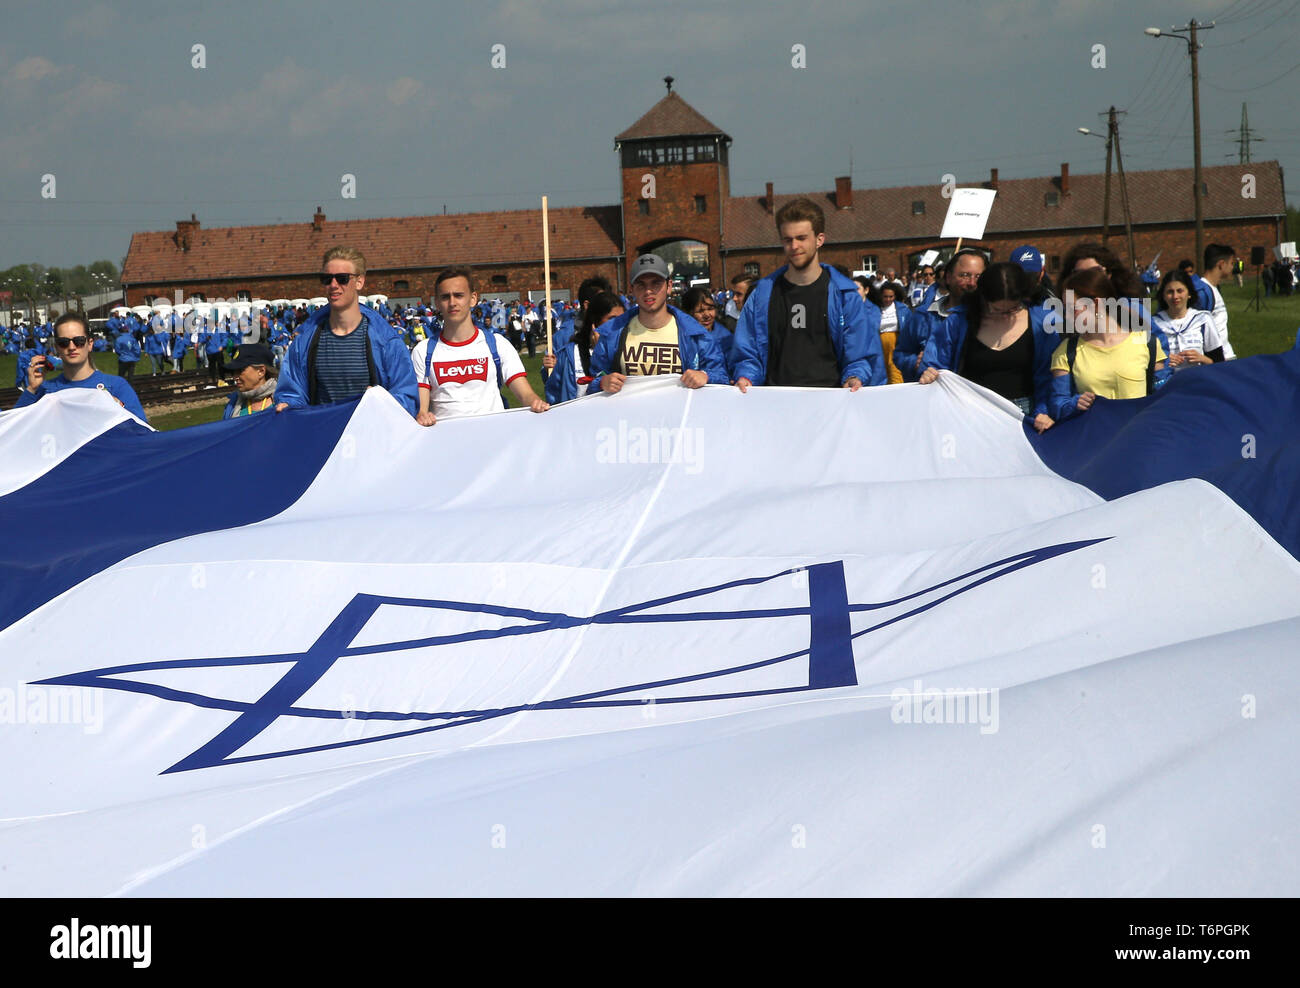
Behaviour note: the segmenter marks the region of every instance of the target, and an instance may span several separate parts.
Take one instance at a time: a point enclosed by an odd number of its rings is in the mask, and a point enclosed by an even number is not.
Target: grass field
[[[1256,311],[1253,304],[1254,284],[1249,282],[1242,289],[1228,283],[1221,287],[1229,312],[1229,332],[1232,345],[1239,358],[1258,354],[1283,352],[1294,346],[1300,322],[1300,292],[1286,298],[1275,296],[1263,300],[1262,311]],[[214,403],[210,406],[150,416],[151,425],[160,430],[169,430],[215,421],[220,418],[224,403]],[[534,391],[542,395],[541,357],[530,358],[525,354],[522,358]],[[16,357],[0,353],[0,385],[7,386],[14,384]],[[117,373],[117,362],[114,354],[102,353],[95,356],[96,366],[107,373]],[[148,372],[149,363],[146,358],[137,365],[137,375]],[[185,369],[192,370],[192,355],[187,358]],[[207,393],[223,395],[227,392]]]

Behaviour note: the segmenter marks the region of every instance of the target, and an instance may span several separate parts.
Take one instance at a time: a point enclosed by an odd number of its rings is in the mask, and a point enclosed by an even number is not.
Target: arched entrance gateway
[[[640,248],[637,254],[654,253],[663,258],[668,265],[672,294],[679,296],[687,290],[693,282],[703,280],[706,284],[710,278],[709,244],[697,240],[682,238],[649,243]]]

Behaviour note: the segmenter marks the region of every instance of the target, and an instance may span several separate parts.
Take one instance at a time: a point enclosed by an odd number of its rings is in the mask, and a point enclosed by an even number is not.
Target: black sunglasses
[[[77,336],[75,337],[57,337],[55,341],[56,346],[61,349],[65,349],[74,344],[78,348],[85,346],[88,341],[88,336]]]
[[[320,284],[326,286],[333,281],[337,282],[340,286],[346,286],[355,275],[351,273],[337,273],[335,274],[323,273],[319,275]]]

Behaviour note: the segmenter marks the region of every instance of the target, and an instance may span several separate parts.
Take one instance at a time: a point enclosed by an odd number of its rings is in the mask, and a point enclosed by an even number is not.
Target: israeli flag
[[[1297,890],[1300,598],[1300,351],[1182,373],[1148,400],[1105,402],[1038,437],[1007,401],[947,373],[936,383],[859,390],[682,388],[672,378],[630,382],[621,394],[584,397],[539,416],[519,409],[421,428],[380,388],[355,403],[155,433],[102,394],[69,390],[0,417],[0,738],[0,895],[521,895],[1295,895]]]

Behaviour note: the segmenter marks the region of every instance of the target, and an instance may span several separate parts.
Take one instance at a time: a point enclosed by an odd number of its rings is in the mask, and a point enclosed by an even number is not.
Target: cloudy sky
[[[1278,159],[1297,188],[1300,172],[1287,168],[1300,152],[1300,0],[1181,0],[1177,3],[1019,0],[973,2],[818,0],[792,3],[565,0],[230,2],[68,2],[6,5],[0,55],[0,268],[25,261],[67,266],[107,257],[120,264],[133,231],[168,229],[193,211],[205,227],[308,220],[317,205],[336,219],[536,206],[545,191],[555,205],[615,203],[619,168],[611,140],[664,95],[664,74],[687,101],[732,136],[732,194],[760,194],[767,180],[784,192],[826,189],[851,167],[855,187],[922,184],[951,171],[962,184],[983,181],[994,166],[1004,178],[1052,174],[1066,160],[1075,175],[1104,169],[1104,143],[1076,133],[1112,104],[1129,111],[1121,130],[1127,169],[1192,165],[1190,65],[1184,42],[1146,37],[1142,29],[1217,18],[1201,52],[1204,163],[1235,162],[1242,101],[1264,143],[1251,149],[1255,160]],[[342,175],[356,175],[356,198],[342,198]],[[54,198],[41,198],[44,175],[55,175]],[[806,67],[792,66],[794,45],[804,45]],[[1095,45],[1104,45],[1105,67],[1093,68]],[[194,45],[202,45],[206,66],[195,68]]]

